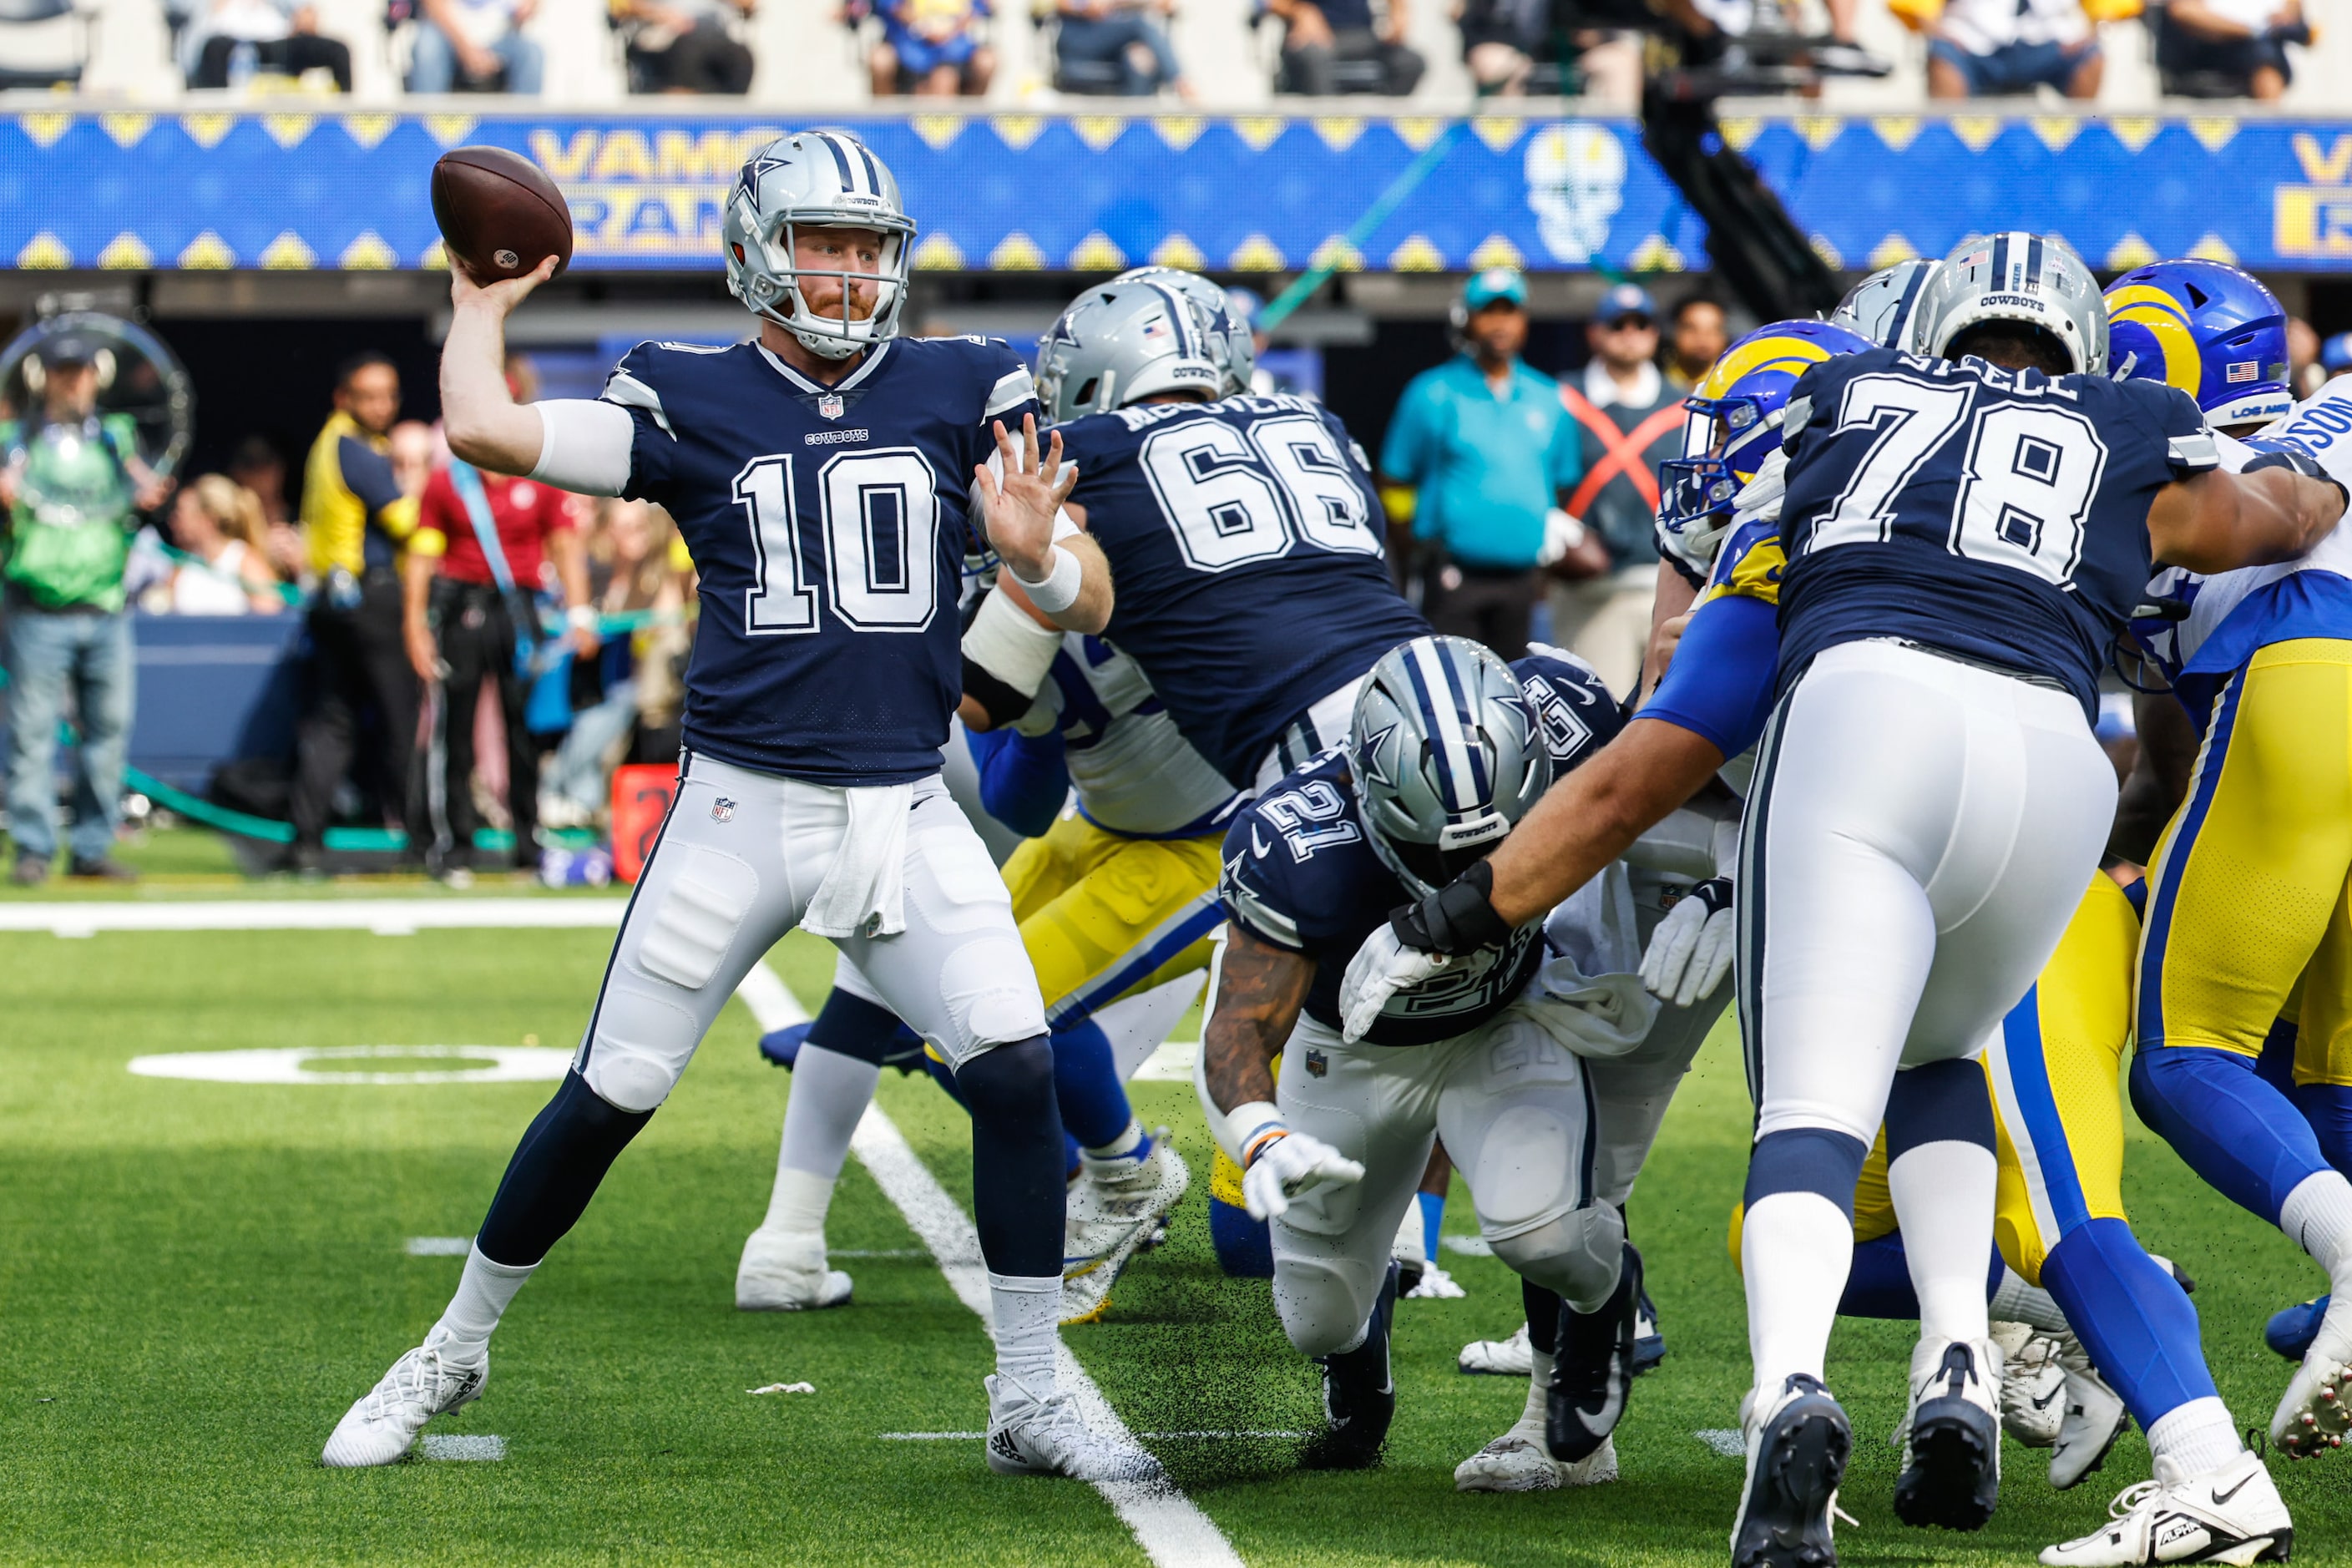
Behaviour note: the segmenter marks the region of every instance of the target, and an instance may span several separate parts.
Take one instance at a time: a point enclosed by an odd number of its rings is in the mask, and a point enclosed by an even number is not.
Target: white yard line
[[[89,937],[100,931],[200,931],[300,930],[362,930],[383,935],[405,935],[427,929],[613,929],[618,926],[627,900],[618,898],[442,898],[205,900],[180,902],[89,901],[0,902],[0,932],[47,932],[62,937]]]
[[[932,1254],[959,1299],[987,1326],[991,1321],[987,1273],[972,1223],[915,1153],[893,1121],[876,1105],[869,1105],[855,1133],[852,1149]],[[1215,1525],[1152,1460],[1146,1479],[1096,1483],[1157,1568],[1243,1568],[1244,1561]],[[1150,1458],[1065,1343],[1057,1352],[1057,1378],[1094,1431],[1114,1443],[1132,1447]],[[763,1031],[783,1026],[807,1015],[762,962],[737,994],[750,1007]],[[791,1014],[764,1012],[776,1004],[778,993],[792,1005]]]

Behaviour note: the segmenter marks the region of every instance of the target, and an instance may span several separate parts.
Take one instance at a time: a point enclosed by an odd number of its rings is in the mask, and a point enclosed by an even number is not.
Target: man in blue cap
[[[1411,521],[1412,537],[1423,543],[1423,610],[1436,631],[1483,642],[1507,661],[1526,655],[1531,613],[1541,589],[1537,568],[1555,563],[1587,574],[1605,569],[1605,553],[1562,504],[1584,472],[1578,428],[1562,404],[1559,384],[1519,360],[1528,330],[1526,279],[1514,268],[1495,267],[1472,277],[1452,309],[1457,356],[1416,376],[1407,386],[1387,432],[1380,467],[1391,523]]]
[[[1679,396],[1656,366],[1660,337],[1654,303],[1641,286],[1623,281],[1608,289],[1586,330],[1591,356],[1580,379],[1563,385],[1562,400],[1581,432],[1583,475],[1566,509],[1584,521],[1607,549],[1608,563],[1602,573],[1563,581],[1557,572],[1549,592],[1553,641],[1586,660],[1620,698],[1632,697],[1648,647],[1658,559],[1653,531],[1659,499],[1657,462],[1679,455],[1684,416]]]

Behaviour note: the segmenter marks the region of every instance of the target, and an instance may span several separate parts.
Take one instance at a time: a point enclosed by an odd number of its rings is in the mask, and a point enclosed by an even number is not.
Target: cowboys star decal
[[[1392,723],[1380,729],[1368,737],[1359,751],[1359,760],[1366,776],[1366,782],[1391,788],[1397,787],[1397,781],[1390,770],[1384,753],[1390,738],[1395,734],[1398,726]]]

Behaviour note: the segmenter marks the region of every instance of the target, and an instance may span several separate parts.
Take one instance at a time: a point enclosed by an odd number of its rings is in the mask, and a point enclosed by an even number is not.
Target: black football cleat
[[[1833,1568],[1837,1559],[1832,1537],[1835,1500],[1852,1448],[1851,1426],[1840,1405],[1815,1378],[1800,1373],[1790,1376],[1749,1441],[1747,1475],[1731,1541],[1732,1568]]]
[[[1976,1531],[1990,1520],[1999,1500],[2000,1430],[1997,1391],[1990,1386],[1992,1350],[1989,1342],[1948,1341],[1925,1342],[1915,1354],[1910,1415],[1903,1467],[1895,1486],[1895,1507],[1898,1518],[1910,1526]]]
[[[1643,1287],[1641,1257],[1629,1243],[1623,1249],[1620,1281],[1608,1300],[1593,1313],[1578,1313],[1564,1301],[1560,1309],[1555,1362],[1546,1397],[1546,1445],[1555,1461],[1570,1465],[1583,1461],[1606,1443],[1622,1415],[1634,1369],[1638,1310]]]
[[[1391,1326],[1400,1281],[1400,1267],[1392,1258],[1370,1319],[1366,1339],[1357,1349],[1317,1359],[1323,1371],[1323,1388],[1328,1424],[1326,1430],[1308,1444],[1301,1458],[1302,1468],[1316,1469],[1362,1469],[1377,1466],[1395,1412],[1397,1399],[1390,1362]]]

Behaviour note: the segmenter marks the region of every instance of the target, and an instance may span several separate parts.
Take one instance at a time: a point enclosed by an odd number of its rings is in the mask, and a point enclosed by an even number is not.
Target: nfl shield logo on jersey
[[[826,419],[839,419],[845,411],[845,402],[842,396],[834,393],[826,393],[820,395],[817,402],[818,412]]]

